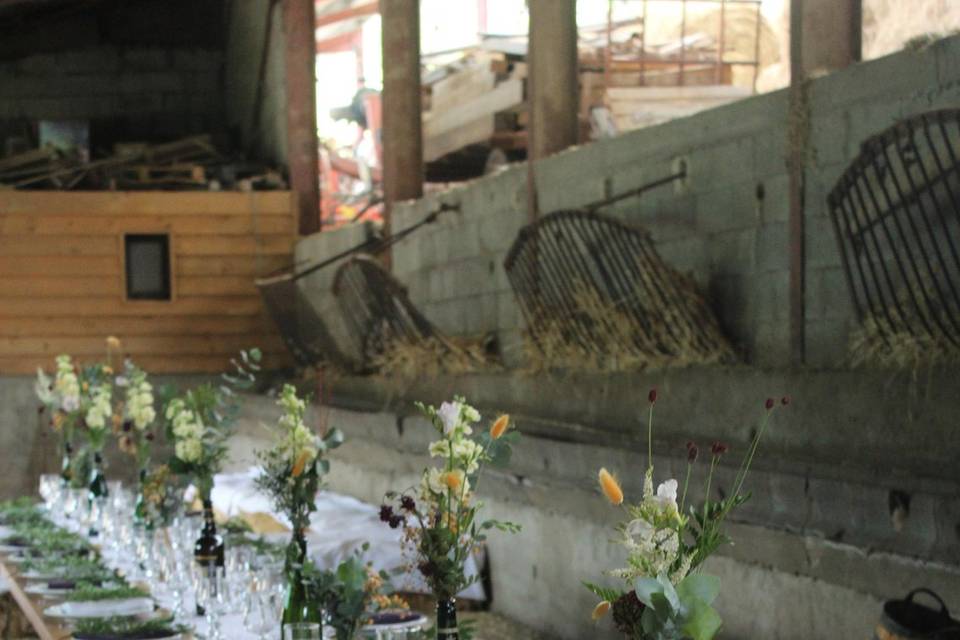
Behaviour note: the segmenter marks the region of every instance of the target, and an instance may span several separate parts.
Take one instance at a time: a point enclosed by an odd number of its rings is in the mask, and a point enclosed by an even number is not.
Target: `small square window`
[[[128,299],[137,300],[171,300],[169,236],[165,234],[138,235],[125,235],[126,290]]]

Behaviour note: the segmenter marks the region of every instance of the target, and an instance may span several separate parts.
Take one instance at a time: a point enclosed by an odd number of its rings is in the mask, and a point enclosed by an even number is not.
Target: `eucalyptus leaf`
[[[649,607],[653,607],[652,595],[656,593],[663,594],[663,585],[657,580],[653,578],[638,578],[634,584],[634,589],[639,600],[645,605]]]
[[[722,620],[717,612],[709,605],[698,599],[694,599],[688,603],[689,613],[682,627],[682,631],[693,640],[712,640],[722,625]]]
[[[692,574],[683,579],[677,587],[677,592],[681,600],[688,601],[688,600],[697,599],[708,605],[712,603],[720,593],[720,580],[718,577],[704,574]]]

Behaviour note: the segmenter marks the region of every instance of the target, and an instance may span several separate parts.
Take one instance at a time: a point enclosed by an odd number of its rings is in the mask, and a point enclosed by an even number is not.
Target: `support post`
[[[529,40],[528,63],[532,138],[529,142],[528,156],[534,161],[553,154],[577,143],[579,130],[578,115],[579,96],[577,44],[576,0],[529,0]]]
[[[286,110],[287,120],[287,159],[291,188],[297,194],[298,228],[301,236],[320,231],[318,140],[317,135],[316,106],[315,17],[314,0],[283,0],[283,21],[285,33]]]
[[[391,233],[391,209],[395,202],[421,197],[423,193],[424,170],[423,159],[421,86],[420,65],[420,25],[418,0],[380,0],[382,27],[383,81],[382,104],[383,179],[385,202],[384,235]],[[389,264],[389,254],[385,254],[384,259]]]
[[[804,77],[810,77],[838,70],[861,60],[862,54],[862,0],[802,0],[799,4],[800,8],[795,14],[791,3],[791,24],[795,15],[801,17],[800,47],[802,52],[801,59],[801,67]]]

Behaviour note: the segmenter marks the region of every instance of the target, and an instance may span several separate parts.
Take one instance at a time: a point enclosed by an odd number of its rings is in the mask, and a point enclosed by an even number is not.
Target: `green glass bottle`
[[[102,470],[102,457],[100,452],[94,452],[93,457],[93,464],[90,472],[88,486],[88,502],[91,514],[91,524],[88,533],[89,537],[95,537],[99,535],[99,525],[108,494],[108,487],[107,482]]]
[[[203,513],[204,523],[201,533],[194,546],[194,559],[204,570],[208,574],[212,575],[223,570],[225,558],[225,547],[223,537],[217,533],[213,510],[212,501],[208,496],[203,498]],[[196,607],[197,615],[205,614],[203,607],[198,603]]]
[[[66,442],[64,443],[60,477],[64,486],[69,486],[72,480],[73,471],[72,468],[72,455],[73,451],[70,442]]]
[[[436,640],[459,640],[456,604],[455,598],[438,598],[436,609],[437,619],[436,629],[437,631]]]
[[[317,604],[311,600],[304,584],[302,568],[307,557],[307,544],[303,529],[297,529],[288,547],[285,565],[285,573],[287,581],[282,623],[313,622],[322,623],[322,616]]]
[[[144,526],[149,529],[151,524],[147,512],[147,504],[143,494],[146,481],[147,473],[146,469],[139,470],[139,478],[138,491],[135,503],[134,516],[134,523],[139,526]]]

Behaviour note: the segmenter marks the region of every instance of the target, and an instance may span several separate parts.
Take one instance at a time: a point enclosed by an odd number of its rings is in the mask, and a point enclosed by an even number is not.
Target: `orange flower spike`
[[[604,600],[597,604],[593,610],[591,616],[592,620],[596,621],[600,619],[606,615],[609,611],[611,607],[611,602]]]
[[[624,495],[619,483],[605,468],[601,468],[598,475],[599,483],[602,491],[606,498],[614,505],[621,505],[624,499]]]
[[[509,427],[510,419],[508,414],[503,414],[492,425],[490,432],[491,438],[495,440],[500,438],[506,431]]]
[[[461,487],[461,478],[459,474],[451,471],[443,474],[442,481],[451,491],[458,491]]]
[[[115,336],[110,335],[106,339],[106,344],[109,349],[117,350],[121,347],[121,343],[119,339]]]
[[[305,451],[300,454],[300,455],[295,462],[291,474],[293,478],[299,477],[304,472],[309,456],[309,452]]]

